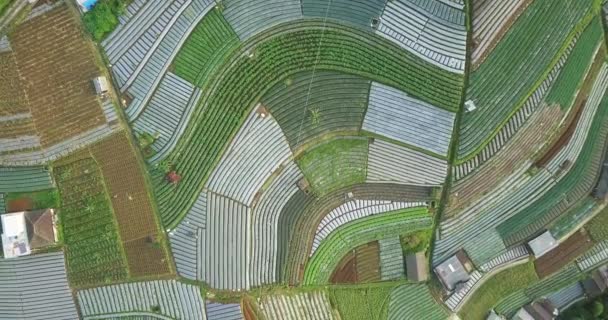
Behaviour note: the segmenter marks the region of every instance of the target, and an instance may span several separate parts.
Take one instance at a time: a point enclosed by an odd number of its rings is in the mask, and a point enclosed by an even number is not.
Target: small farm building
[[[407,279],[411,281],[421,282],[428,280],[428,269],[426,261],[425,253],[422,251],[414,254],[408,254],[406,257],[406,263]]]
[[[547,231],[542,234],[529,242],[528,241],[528,245],[534,254],[535,257],[538,258],[545,254],[554,248],[558,246],[557,240],[553,237],[549,231]]]
[[[459,250],[456,254],[437,266],[434,270],[437,275],[444,286],[449,291],[454,290],[458,284],[466,282],[470,279],[470,273],[473,268],[472,264],[464,250]]]
[[[54,217],[54,211],[51,209],[42,210],[10,213],[1,216],[2,226],[3,231],[2,236],[3,249],[5,258],[11,258],[28,255],[34,250],[46,247],[54,244],[57,240],[57,235]]]

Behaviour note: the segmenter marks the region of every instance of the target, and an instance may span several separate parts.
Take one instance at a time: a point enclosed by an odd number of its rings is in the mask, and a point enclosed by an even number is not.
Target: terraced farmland
[[[101,172],[94,159],[86,158],[56,168],[54,173],[62,200],[62,205],[59,215],[63,231],[63,240],[66,246],[66,252],[68,277],[72,285],[78,287],[103,284],[109,282],[127,279],[129,273],[125,255],[114,214]]]
[[[478,110],[465,114],[462,120],[458,150],[458,161],[466,159],[479,150],[493,134],[523,103],[529,94],[539,83],[547,72],[557,60],[576,32],[581,32],[593,18],[592,1],[578,1],[574,3],[569,1],[556,2],[549,0],[539,0],[532,3],[524,12],[484,62],[478,69],[471,73],[467,93],[467,100],[473,100]],[[511,93],[506,96],[504,92]]]
[[[164,224],[171,226],[185,211],[200,190],[201,182],[205,180],[230,137],[242,122],[247,110],[257,104],[258,97],[279,80],[283,81],[287,75],[310,68],[314,64],[320,69],[348,71],[358,75],[380,79],[399,88],[403,87],[413,94],[445,108],[454,109],[460,97],[462,78],[435,68],[402,51],[394,51],[395,47],[383,39],[367,36],[360,31],[327,24],[324,33],[319,32],[321,25],[313,21],[275,29],[273,37],[249,40],[239,52],[245,52],[251,44],[257,43],[253,58],[234,53],[232,57],[233,61],[210,85],[213,89],[200,103],[210,108],[195,111],[186,134],[180,141],[175,151],[167,158],[184,177],[178,186],[167,185],[159,174],[155,176],[155,188]],[[421,72],[429,75],[424,78],[436,80],[422,82],[414,75]],[[317,43],[323,33],[322,46],[306,46],[305,43]],[[298,30],[297,26],[308,27],[304,31]],[[359,42],[368,37],[372,42]],[[292,59],[295,54],[299,57],[296,62]]]
[[[330,320],[486,319],[492,313],[508,319],[524,306],[547,299],[562,311],[588,296],[591,282],[608,277],[608,232],[606,227],[608,111],[605,17],[600,0],[125,0],[97,1],[81,19],[77,5],[64,0],[47,0],[29,4],[22,0],[0,17],[0,208],[4,257],[0,261],[0,318],[82,319]],[[57,232],[56,244],[31,251],[31,257],[12,257],[28,251],[26,246],[51,228]],[[58,220],[37,221],[26,210],[54,207]]]

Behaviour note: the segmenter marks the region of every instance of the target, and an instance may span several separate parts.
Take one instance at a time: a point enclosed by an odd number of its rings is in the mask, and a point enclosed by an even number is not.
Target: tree
[[[598,300],[597,300],[593,302],[592,309],[592,313],[595,318],[599,318],[604,312],[604,305]]]

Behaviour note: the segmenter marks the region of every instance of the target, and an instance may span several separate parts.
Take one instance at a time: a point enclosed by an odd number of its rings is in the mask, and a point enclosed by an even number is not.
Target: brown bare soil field
[[[31,199],[27,198],[19,198],[8,202],[6,205],[8,212],[14,212],[25,211],[33,209],[33,202]]]
[[[335,284],[348,284],[357,283],[356,255],[352,252],[351,252],[342,258],[336,269],[330,278],[330,283]]]
[[[578,231],[563,242],[558,246],[535,261],[535,266],[537,273],[540,278],[546,277],[556,272],[566,265],[571,262],[586,251],[591,248],[593,242],[586,232],[582,231]]]
[[[379,244],[376,240],[367,244],[357,247],[356,251],[357,259],[357,274],[358,282],[363,283],[381,281],[380,270]]]
[[[13,53],[4,53],[0,55],[0,116],[5,116],[29,112],[30,111],[25,92],[22,87],[15,57]]]
[[[12,121],[0,122],[0,138],[14,138],[27,135],[37,135],[33,122],[31,118],[25,118],[21,119]]]
[[[134,276],[169,274],[169,265],[163,249],[164,244],[159,239],[159,231],[152,205],[152,200],[147,191],[144,177],[134,150],[124,132],[119,132],[95,145],[90,148],[91,152],[101,168],[107,189],[110,195],[115,214],[118,222],[121,238],[125,246],[130,272]]]
[[[124,244],[125,251],[127,256],[127,260],[131,276],[136,277],[140,277],[152,275],[157,275],[168,274],[170,271],[169,266],[160,243],[153,236],[133,240]]]
[[[345,256],[336,268],[330,279],[330,283],[337,284],[345,284],[364,283],[381,281],[380,268],[379,245],[378,241],[374,241],[369,243],[359,246]]]
[[[63,141],[70,137],[77,135],[103,124],[106,120],[96,96],[91,80],[99,73],[93,50],[84,37],[78,22],[66,5],[62,5],[54,10],[25,22],[17,28],[10,38],[22,87],[26,93],[35,125],[40,135],[42,147],[46,147]]]
[[[569,143],[576,128],[579,120],[581,116],[584,109],[581,107],[585,104],[586,100],[582,100],[576,107],[573,118],[569,124],[566,129],[557,140],[535,163],[535,167],[543,167],[549,163],[565,145]]]
[[[476,171],[454,185],[451,191],[449,204],[442,218],[447,218],[455,216],[466,207],[498,186],[502,180],[513,172],[534,155],[558,129],[559,121],[563,116],[562,110],[557,106],[546,106],[541,110],[533,115],[524,126],[520,129],[506,146]]]
[[[255,311],[254,307],[254,303],[252,302],[250,298],[246,297],[241,301],[241,309],[245,320],[257,320],[258,318]]]

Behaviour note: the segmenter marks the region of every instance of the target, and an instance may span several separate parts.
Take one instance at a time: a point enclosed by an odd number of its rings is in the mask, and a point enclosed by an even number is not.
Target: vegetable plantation
[[[98,285],[114,281],[125,280],[128,276],[127,262],[122,248],[117,226],[109,198],[100,171],[92,157],[54,168],[54,173],[62,200],[62,205],[59,211],[59,217],[63,232],[63,240],[65,244],[69,280],[72,285],[78,287],[93,285]]]
[[[515,112],[522,106],[526,99],[542,81],[578,32],[582,32],[592,20],[597,12],[592,0],[579,1],[559,0],[536,0],[529,6],[480,67],[470,74],[469,85],[466,99],[474,101],[477,107],[475,111],[464,114],[460,129],[460,137],[458,149],[458,161],[462,162],[477,153],[493,136],[508,119]]]
[[[297,161],[297,162],[312,188],[314,193],[319,196],[324,195],[339,188],[365,182],[366,175],[368,144],[368,139],[348,138],[338,138],[321,144],[306,151]]]
[[[319,284],[325,284],[343,256],[350,250],[359,245],[391,236],[400,235],[418,231],[431,227],[432,220],[428,213],[428,209],[423,207],[401,210],[358,219],[340,226],[327,237],[308,262],[305,270],[303,283],[306,285]]]
[[[401,50],[386,40],[355,30],[328,23],[325,30],[321,32],[319,22],[302,22],[279,28],[272,37],[251,40],[244,44],[240,50],[232,54],[231,59],[209,85],[199,107],[194,113],[185,134],[172,154],[166,159],[183,178],[178,185],[166,184],[163,173],[157,170],[153,175],[155,189],[163,222],[168,227],[174,226],[192,204],[230,140],[244,120],[249,109],[256,105],[262,95],[279,81],[283,81],[291,75],[312,68],[341,71],[379,80],[398,88],[402,88],[413,95],[450,110],[455,110],[459,102],[462,88],[462,77],[439,69]]]
[[[222,15],[216,10],[212,10],[203,19],[192,32],[181,50],[173,62],[174,72],[178,75],[195,85],[201,87],[205,85],[209,78],[217,69],[223,65],[230,53],[236,49],[240,42],[237,36]]]

